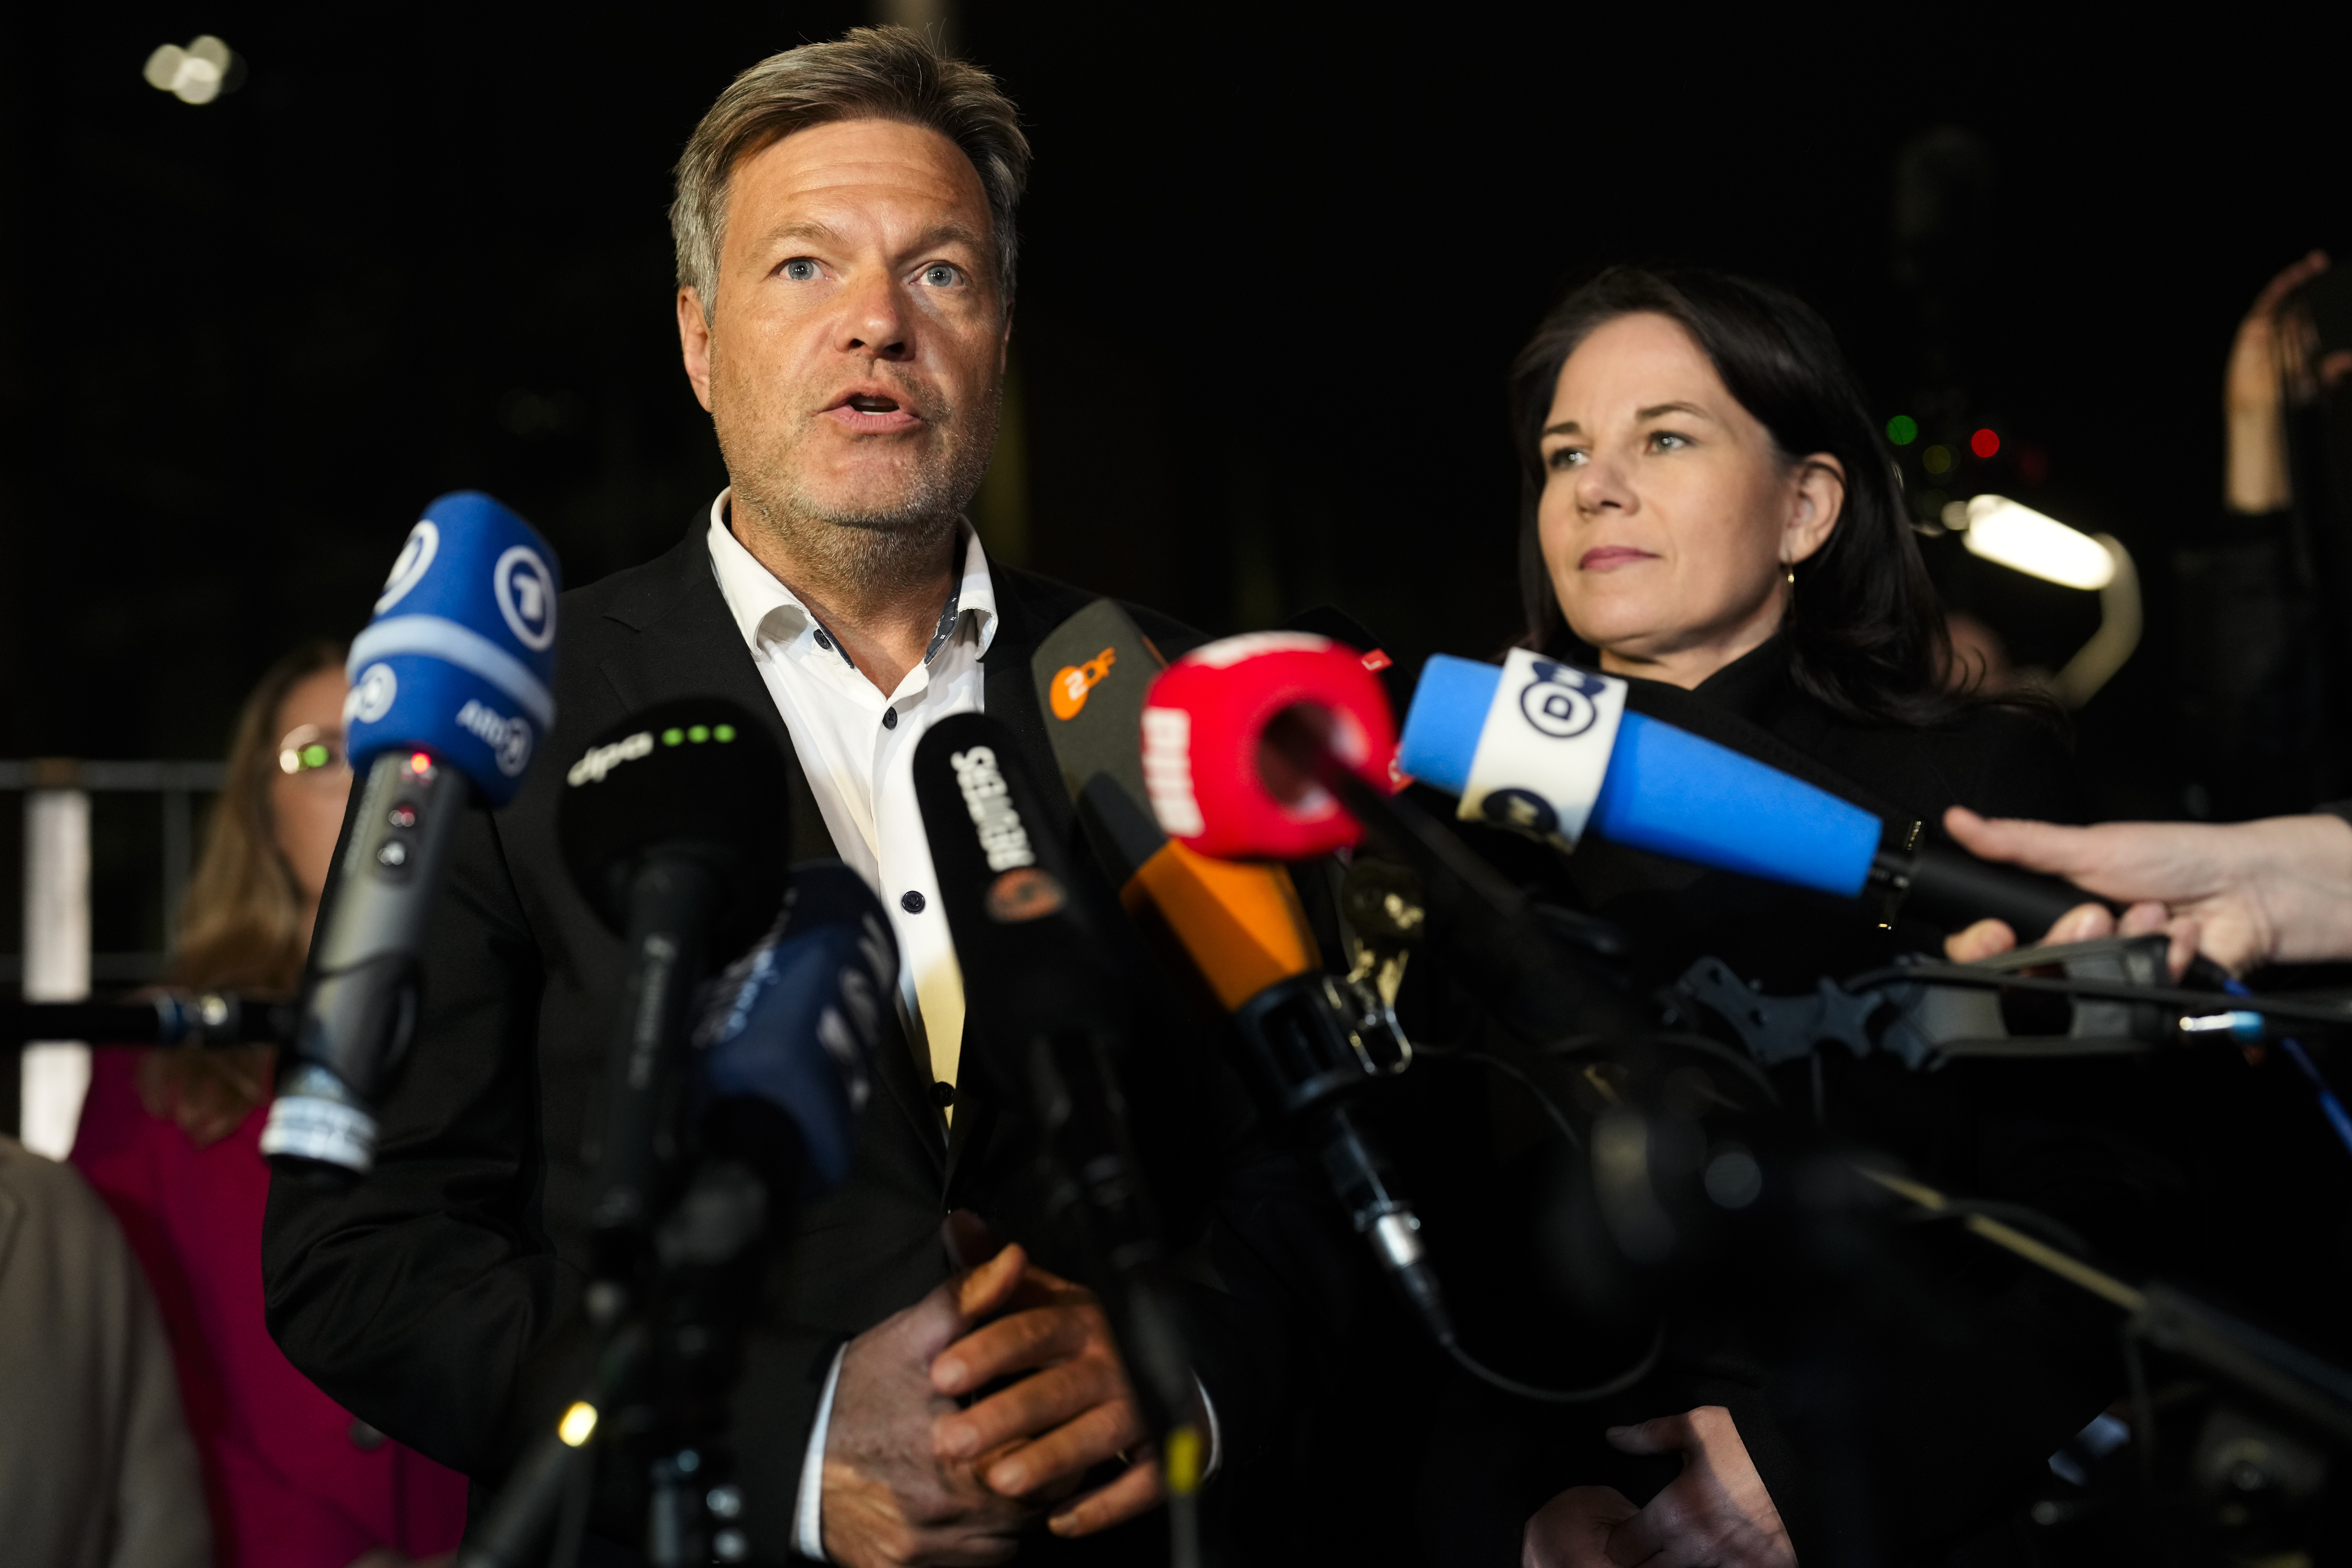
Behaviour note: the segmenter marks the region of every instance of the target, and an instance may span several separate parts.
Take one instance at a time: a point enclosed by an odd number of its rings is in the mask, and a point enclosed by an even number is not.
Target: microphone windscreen
[[[856,1121],[870,1096],[872,1058],[898,1038],[894,1002],[898,959],[886,911],[866,881],[839,861],[816,861],[793,867],[782,914],[774,929],[721,975],[696,1035],[698,1119],[716,1142],[726,1142],[722,1128],[747,1124],[720,1111],[731,1101],[754,1100],[782,1110],[798,1130],[804,1190],[824,1190],[845,1177],[853,1151]],[[767,1151],[729,1148],[719,1151],[757,1161]]]
[[[1105,1033],[1122,1012],[1114,964],[1103,950],[1102,934],[1082,902],[1042,794],[1005,723],[982,713],[950,715],[932,726],[917,747],[911,773],[967,998],[967,1049],[1013,1097],[1013,1103],[1026,1103],[1022,1053],[1034,1037],[1065,1032]]]
[[[1381,791],[1389,791],[1397,740],[1385,694],[1355,651],[1326,638],[1300,633],[1256,633],[1213,642],[1182,657],[1154,681],[1142,718],[1143,769],[1153,813],[1169,837],[1215,858],[1304,859],[1354,845],[1363,831],[1328,790],[1303,778],[1286,799],[1269,783],[1267,731],[1276,716],[1302,708],[1349,771]]]
[[[1468,792],[1471,765],[1503,672],[1499,667],[1443,654],[1429,657],[1407,710],[1400,743],[1398,767],[1402,773],[1459,797]]]
[[[718,878],[723,890],[712,933],[719,952],[738,952],[757,938],[779,905],[786,884],[789,851],[787,763],[764,725],[738,706],[716,697],[680,699],[632,714],[597,737],[569,767],[558,812],[558,838],[572,882],[614,931],[626,931],[629,890],[638,865],[656,851],[692,858]]]
[[[1845,896],[1862,892],[1884,828],[1876,815],[1737,751],[1629,710],[1619,714],[1613,734],[1590,721],[1593,704],[1576,709],[1582,724],[1543,726],[1541,706],[1529,712],[1528,692],[1556,696],[1571,679],[1584,691],[1622,684],[1524,655],[1513,655],[1514,700],[1503,697],[1504,668],[1441,655],[1430,658],[1408,711],[1398,759],[1401,771],[1465,799],[1465,815],[1511,826],[1527,826],[1569,844],[1584,830],[1622,846],[1717,868]],[[1473,774],[1478,775],[1478,809],[1472,810]],[[1589,749],[1605,744],[1605,759]]]
[[[1148,799],[1139,738],[1147,691],[1165,661],[1118,603],[1101,597],[1086,605],[1048,634],[1033,656],[1032,669],[1050,744],[1069,795],[1078,807],[1090,841],[1114,884],[1123,886],[1166,841],[1142,804]]]
[[[1675,727],[1628,710],[1623,716],[1588,827],[1613,843],[1714,868],[1848,897],[1862,893],[1884,830],[1878,816],[1785,773]]]
[[[560,580],[553,552],[530,524],[485,493],[461,490],[435,500],[410,533],[377,600],[372,623],[352,644],[346,670],[352,685],[344,710],[347,752],[354,771],[363,775],[376,756],[399,749],[425,749],[465,774],[495,806],[510,800],[554,715],[551,689]]]
[[[1165,836],[1151,814],[1139,740],[1146,692],[1165,664],[1157,648],[1115,601],[1105,598],[1083,607],[1042,641],[1033,661],[1050,744],[1090,843],[1129,914],[1147,926],[1163,929],[1228,1012],[1265,987],[1320,963],[1312,931],[1287,872],[1279,867],[1212,859]]]

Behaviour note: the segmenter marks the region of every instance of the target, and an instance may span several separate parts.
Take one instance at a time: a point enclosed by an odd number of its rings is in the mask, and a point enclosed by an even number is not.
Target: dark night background
[[[2219,504],[2221,364],[2235,322],[2263,279],[2308,247],[2350,245],[2341,160],[2352,140],[2323,80],[2296,85],[2293,38],[2131,40],[1961,16],[1909,32],[1665,15],[1654,7],[1291,12],[979,4],[958,16],[960,41],[1021,103],[1037,152],[1015,335],[1020,404],[981,517],[998,554],[1228,632],[1334,600],[1379,630],[1408,666],[1433,650],[1488,653],[1513,633],[1516,480],[1503,424],[1502,370],[1543,309],[1577,273],[1611,259],[1704,261],[1795,288],[1839,328],[1881,412],[2001,432],[2000,468],[1958,476],[2127,542],[2149,595],[2149,632],[2132,665],[2078,717],[2080,753],[2109,813],[2179,815],[2198,741],[2177,721],[2173,551]],[[305,8],[224,5],[46,7],[15,19],[0,140],[0,756],[217,756],[247,684],[297,637],[352,635],[420,505],[446,489],[487,488],[540,525],[576,585],[665,549],[723,483],[714,441],[676,362],[667,171],[696,119],[732,74],[767,53],[871,19],[856,6]],[[1951,584],[2032,662],[2058,663],[2095,622],[2089,597],[1963,572]],[[149,50],[206,31],[226,38],[250,68],[241,91],[193,108],[142,81]],[[101,805],[100,949],[152,944],[107,911],[108,868],[152,863]],[[0,880],[14,886],[14,821],[0,824]],[[1945,173],[1899,199],[1902,169]]]

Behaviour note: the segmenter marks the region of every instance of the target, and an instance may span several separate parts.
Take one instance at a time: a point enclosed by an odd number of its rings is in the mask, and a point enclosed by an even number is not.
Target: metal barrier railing
[[[194,797],[220,792],[226,770],[221,762],[108,762],[37,759],[0,763],[0,791],[24,794],[23,951],[0,955],[0,984],[17,983],[26,1001],[76,1002],[88,996],[93,983],[135,984],[161,977],[194,860]],[[152,794],[158,797],[162,816],[163,952],[93,952],[91,898],[91,794]],[[63,1041],[28,1047],[21,1059],[17,1123],[26,1146],[58,1159],[68,1153],[89,1074],[87,1046]]]

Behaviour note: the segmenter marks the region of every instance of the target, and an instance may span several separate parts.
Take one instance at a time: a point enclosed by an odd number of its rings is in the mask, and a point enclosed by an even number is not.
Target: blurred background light
[[[1972,435],[1969,441],[1970,451],[1979,459],[1990,459],[2000,450],[2000,442],[1998,434],[1990,428],[1980,428]]]
[[[200,35],[184,47],[169,43],[156,48],[148,58],[142,74],[150,85],[194,106],[208,103],[238,84],[240,62],[222,39],[211,35]]]
[[[1926,448],[1921,457],[1922,465],[1930,475],[1942,475],[1952,466],[1952,456],[1948,448],[1939,444]]]
[[[1998,495],[1981,494],[1968,501],[1965,542],[1969,553],[2062,585],[2093,592],[2105,587],[2116,576],[2116,562],[2108,548],[2097,540],[2042,513]]]
[[[1916,420],[1906,415],[1895,415],[1886,424],[1886,435],[1893,445],[1899,447],[1906,447],[1917,437],[1918,426]]]

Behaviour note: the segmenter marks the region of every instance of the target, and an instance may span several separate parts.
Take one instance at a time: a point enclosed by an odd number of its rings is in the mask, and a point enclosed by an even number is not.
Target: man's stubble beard
[[[950,405],[932,395],[926,422],[935,439],[906,445],[887,482],[866,495],[823,495],[810,481],[805,468],[814,417],[795,411],[772,421],[760,419],[757,394],[714,399],[714,425],[732,488],[731,505],[739,531],[763,532],[799,570],[824,582],[875,586],[937,571],[940,555],[988,468],[997,429],[1002,391],[1000,380],[964,407]],[[755,416],[748,420],[731,416],[749,403]]]

